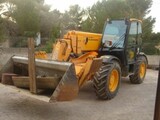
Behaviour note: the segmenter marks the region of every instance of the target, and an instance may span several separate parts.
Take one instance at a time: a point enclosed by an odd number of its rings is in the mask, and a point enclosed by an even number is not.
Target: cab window
[[[128,45],[136,44],[137,31],[138,29],[137,30],[138,24],[137,22],[132,22],[130,27],[128,39]]]
[[[138,22],[138,45],[141,45],[142,43],[142,27],[140,22]]]

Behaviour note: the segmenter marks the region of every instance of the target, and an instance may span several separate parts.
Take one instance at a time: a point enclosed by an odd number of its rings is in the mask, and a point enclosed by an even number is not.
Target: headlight
[[[107,47],[111,47],[112,45],[112,41],[105,41],[105,42],[104,46]]]

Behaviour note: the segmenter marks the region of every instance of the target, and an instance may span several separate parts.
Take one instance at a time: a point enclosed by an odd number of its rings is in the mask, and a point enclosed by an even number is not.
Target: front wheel
[[[116,96],[116,95],[118,91],[121,79],[121,72],[120,65],[116,62],[114,61],[110,64],[104,64],[96,74],[95,73],[93,84],[94,82],[94,86],[97,97],[104,100],[108,100],[111,99]]]
[[[139,58],[138,56],[135,67],[135,71],[134,71],[133,75],[128,76],[130,77],[130,82],[134,84],[141,84],[144,80],[146,73],[147,65],[147,61],[145,57],[141,56]]]

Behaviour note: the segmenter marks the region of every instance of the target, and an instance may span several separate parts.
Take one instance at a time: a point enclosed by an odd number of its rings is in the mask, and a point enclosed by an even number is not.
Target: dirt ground
[[[42,96],[41,99],[37,99],[37,96],[30,94],[23,90],[20,90],[14,87],[6,86],[0,84],[0,120],[18,120],[16,119],[23,120],[152,120],[153,118],[156,90],[158,74],[158,71],[148,70],[146,78],[143,84],[137,85],[130,84],[128,78],[123,78],[121,86],[118,95],[113,99],[109,101],[102,101],[97,99],[94,93],[94,91],[91,83],[86,84],[80,91],[79,96],[75,100],[67,102],[61,102],[51,103],[45,102],[50,99],[48,97]]]

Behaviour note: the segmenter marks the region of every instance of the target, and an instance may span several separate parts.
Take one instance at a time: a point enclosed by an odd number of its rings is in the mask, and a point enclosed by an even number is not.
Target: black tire
[[[118,91],[121,79],[121,70],[120,66],[117,62],[113,61],[114,62],[110,64],[106,64],[102,65],[102,66],[99,71],[95,74],[93,82],[96,94],[99,99],[105,100],[109,100],[115,97]],[[117,70],[118,71],[118,75],[119,77],[117,86],[115,90],[114,91],[110,91],[109,87],[109,83],[110,75],[113,70]]]
[[[140,56],[139,58],[138,56],[135,67],[135,71],[134,71],[133,75],[128,76],[130,77],[130,82],[134,84],[141,84],[144,80],[146,73],[147,65],[147,61],[145,57],[144,56]],[[140,76],[140,67],[143,62],[145,65],[145,72],[143,77]]]

